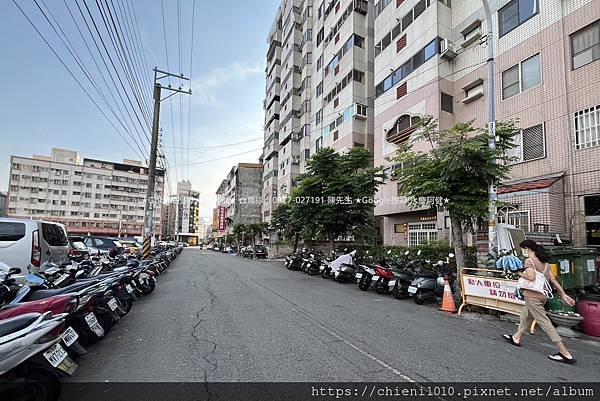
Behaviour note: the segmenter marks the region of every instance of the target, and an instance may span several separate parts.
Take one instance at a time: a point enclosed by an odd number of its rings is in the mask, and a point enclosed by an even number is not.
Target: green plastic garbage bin
[[[582,288],[587,286],[598,285],[598,276],[597,259],[599,255],[598,251],[592,248],[551,247],[548,250],[551,264],[556,264],[558,273],[557,280],[565,290],[577,288]]]

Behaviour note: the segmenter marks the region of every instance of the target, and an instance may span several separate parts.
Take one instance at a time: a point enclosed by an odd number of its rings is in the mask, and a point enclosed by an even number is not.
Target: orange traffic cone
[[[445,277],[444,291],[443,298],[442,306],[440,310],[447,312],[453,313],[457,312],[457,308],[456,308],[453,296],[448,279]]]

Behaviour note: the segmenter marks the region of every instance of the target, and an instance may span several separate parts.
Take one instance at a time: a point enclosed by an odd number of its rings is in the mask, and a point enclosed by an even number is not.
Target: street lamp
[[[487,30],[486,43],[488,52],[487,63],[487,90],[488,94],[487,101],[488,127],[488,145],[491,150],[496,150],[496,127],[495,104],[494,50],[493,43],[493,32],[492,13],[488,0],[482,0],[485,9]],[[496,243],[497,215],[496,202],[497,204],[497,192],[494,183],[490,182],[488,194],[489,205],[488,212],[488,249],[490,254],[494,254],[494,248]],[[492,158],[491,163],[496,164],[496,159]]]

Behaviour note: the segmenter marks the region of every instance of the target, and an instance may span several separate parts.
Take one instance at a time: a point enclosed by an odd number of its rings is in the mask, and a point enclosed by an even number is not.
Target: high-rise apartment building
[[[491,0],[495,50],[496,120],[517,120],[521,130],[515,137],[514,162],[510,178],[498,188],[499,200],[504,204],[499,210],[499,221],[509,223],[530,232],[556,233],[567,236],[577,245],[600,245],[600,171],[597,166],[600,156],[600,2],[592,0]],[[482,0],[380,0],[374,7],[375,27],[375,165],[385,165],[389,173],[393,166],[385,158],[393,155],[400,145],[411,140],[415,123],[422,115],[431,115],[438,119],[441,128],[447,128],[458,122],[474,121],[475,126],[484,127],[487,120],[486,105],[490,94],[487,89],[485,34],[488,30]],[[447,237],[449,226],[447,217],[424,208],[415,210],[388,201],[398,195],[392,174],[378,192],[379,203],[374,213],[382,218],[382,236],[385,244],[412,245]],[[417,143],[416,148],[427,151],[429,144]]]
[[[296,177],[306,170],[306,162],[315,151],[328,145],[341,152],[356,146],[373,147],[373,115],[372,98],[374,94],[373,75],[374,70],[373,21],[367,0],[283,0],[277,12],[268,39],[265,109],[265,141],[262,159],[264,166],[262,219],[268,223],[277,200],[285,197],[296,184]]]
[[[53,148],[51,156],[42,156],[36,155],[32,158],[11,156],[11,166],[7,204],[7,215],[11,217],[57,221],[67,225],[68,233],[117,236],[141,236],[143,231],[144,215],[148,177],[148,168],[137,161],[125,160],[121,163],[86,158],[82,158],[78,152]],[[161,232],[161,206],[163,197],[164,171],[159,169],[157,173],[155,198],[157,199],[154,220],[154,232],[159,236]]]

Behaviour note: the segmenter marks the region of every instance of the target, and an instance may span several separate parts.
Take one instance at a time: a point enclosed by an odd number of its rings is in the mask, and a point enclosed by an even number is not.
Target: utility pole
[[[160,84],[160,80],[168,77],[172,77],[182,80],[189,81],[189,79],[182,74],[178,75],[163,71],[154,68],[154,90],[153,94],[154,106],[151,143],[148,177],[148,181],[144,223],[144,243],[142,249],[142,258],[147,260],[150,256],[150,250],[152,243],[154,225],[153,225],[155,205],[162,200],[154,198],[156,174],[156,166],[158,146],[160,111],[160,103],[177,93],[181,93],[191,95],[191,89],[187,90],[183,90],[181,86],[174,88],[170,84],[164,87]],[[162,89],[173,92],[168,96],[161,100]]]
[[[487,30],[486,43],[488,52],[487,63],[487,94],[488,134],[488,145],[491,150],[496,150],[496,126],[495,93],[494,57],[493,36],[493,26],[491,9],[488,0],[482,0],[485,9]],[[488,212],[488,247],[489,253],[493,255],[497,237],[497,189],[493,182],[490,182],[488,194],[489,207]],[[496,159],[492,158],[491,163],[496,164]]]

